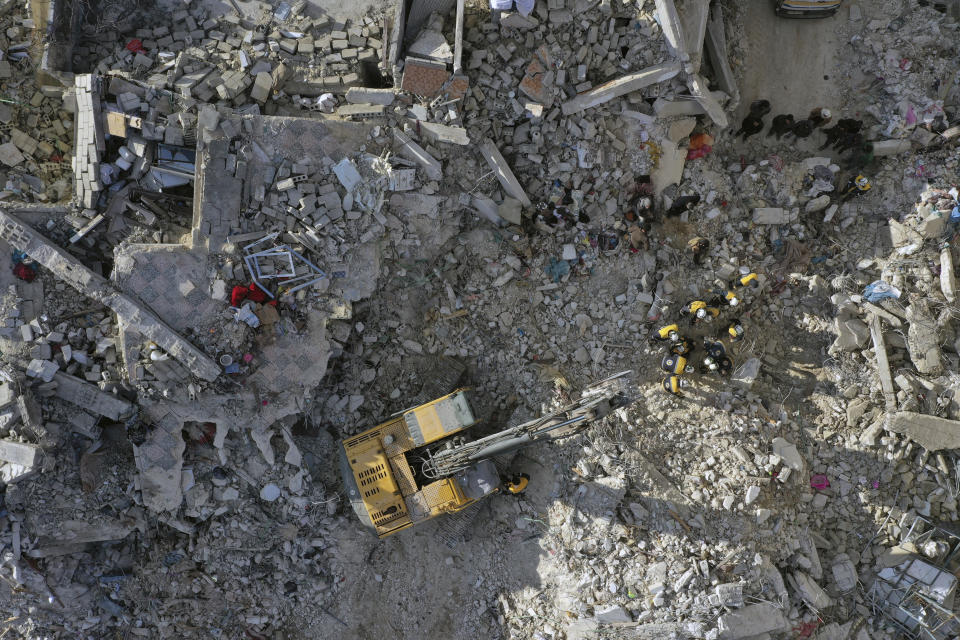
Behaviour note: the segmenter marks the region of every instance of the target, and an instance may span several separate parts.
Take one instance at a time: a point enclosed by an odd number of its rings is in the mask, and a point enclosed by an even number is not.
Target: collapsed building
[[[893,1],[847,5],[825,25],[865,67],[827,69],[842,85],[830,107],[862,118],[873,156],[865,167],[874,189],[855,200],[838,197],[843,182],[856,173],[850,157],[817,148],[822,139],[737,138],[736,123],[754,102],[747,36],[753,8],[705,1],[542,0],[494,12],[486,3],[419,1],[321,9],[316,3],[86,3],[59,1],[2,4],[0,254],[4,255],[0,461],[5,629],[24,637],[396,637],[945,639],[956,635],[955,590],[960,346],[955,327],[958,85],[942,35],[956,28],[952,9],[933,3],[903,14]],[[431,523],[379,543],[353,520],[335,466],[335,441],[435,395],[464,371],[491,426],[559,404],[579,385],[624,368],[636,371],[635,400],[574,441],[515,461],[535,469],[531,489],[519,500],[492,501],[449,524]],[[761,282],[737,312],[749,337],[728,348],[736,368],[729,380],[697,375],[683,400],[664,393],[652,338],[691,299],[705,298],[745,269]],[[624,215],[647,197],[659,213],[645,232]],[[705,263],[689,263],[687,241],[704,235],[712,240]],[[429,611],[408,593],[414,584],[445,604]],[[794,111],[823,107],[794,94]]]

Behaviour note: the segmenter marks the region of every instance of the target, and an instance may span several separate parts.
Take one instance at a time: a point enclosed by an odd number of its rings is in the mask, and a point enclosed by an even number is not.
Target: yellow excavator
[[[586,387],[578,400],[539,418],[475,440],[467,439],[466,430],[478,422],[468,400],[468,389],[460,389],[427,403],[394,415],[390,420],[340,442],[340,470],[352,506],[361,522],[382,538],[443,514],[458,512],[499,490],[501,483],[493,458],[545,440],[556,440],[579,433],[592,421],[602,417],[626,402],[626,380],[631,371],[624,371]]]

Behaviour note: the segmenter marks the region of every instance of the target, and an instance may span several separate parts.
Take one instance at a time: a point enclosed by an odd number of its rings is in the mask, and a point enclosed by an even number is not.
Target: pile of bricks
[[[97,72],[124,71],[155,89],[169,89],[184,96],[206,102],[230,99],[236,109],[253,101],[263,106],[288,78],[293,80],[287,94],[316,95],[326,91],[341,91],[363,84],[360,66],[365,63],[378,64],[383,55],[381,28],[375,19],[366,17],[356,23],[333,22],[326,17],[293,16],[269,31],[258,30],[250,20],[232,14],[213,19],[202,6],[172,12],[171,24],[150,29],[139,29],[109,50],[101,46],[97,47],[103,56],[96,68]],[[94,43],[82,43],[74,50],[77,56],[89,57]],[[290,71],[277,78],[276,69],[285,65]],[[273,78],[269,88],[263,74]]]
[[[100,177],[100,158],[105,149],[105,145],[100,117],[99,81],[89,74],[83,74],[75,76],[76,117],[75,140],[73,164],[76,197],[84,207],[93,208],[103,187]]]

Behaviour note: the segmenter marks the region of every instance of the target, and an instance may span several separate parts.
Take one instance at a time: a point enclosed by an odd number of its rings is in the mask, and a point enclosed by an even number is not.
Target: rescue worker
[[[682,375],[686,373],[691,373],[694,371],[694,367],[688,364],[687,358],[683,356],[674,354],[669,354],[663,357],[661,364],[661,369],[669,374]]]
[[[749,136],[754,135],[762,131],[765,125],[760,117],[749,113],[743,120],[740,129],[733,135],[737,136],[741,136],[744,142]]]
[[[722,357],[726,354],[724,345],[719,341],[711,340],[705,336],[703,339],[703,347],[707,354],[707,357],[718,358]]]
[[[733,372],[733,365],[732,360],[727,356],[725,355],[719,358],[716,358],[709,356],[705,358],[700,372],[703,374],[714,372],[718,373],[723,377],[728,377]]]
[[[866,142],[853,154],[846,164],[847,168],[859,172],[867,168],[874,161],[874,147],[872,143]]]
[[[733,280],[729,283],[729,287],[731,290],[749,286],[752,288],[757,288],[760,284],[758,276],[755,272],[751,272]]]
[[[723,300],[728,306],[735,307],[741,302],[740,297],[734,291],[730,290],[724,296]]]
[[[790,132],[798,139],[803,138],[807,138],[813,132],[814,126],[813,120],[805,119],[796,122]]]
[[[770,101],[763,99],[759,99],[754,101],[750,104],[749,113],[756,117],[761,118],[771,111]]]
[[[503,483],[503,491],[512,495],[519,495],[527,488],[530,479],[529,475],[522,473],[517,473],[513,475]]]
[[[688,358],[695,348],[695,343],[690,338],[681,337],[679,340],[671,344],[668,350],[672,354],[683,356]]]
[[[744,339],[745,330],[738,318],[731,321],[726,330],[726,334],[733,343],[738,342]]]
[[[664,341],[669,341],[672,343],[680,341],[682,339],[679,331],[679,326],[675,323],[673,324],[667,325],[658,329],[656,333],[651,336],[651,342],[655,340]]]
[[[781,114],[774,117],[772,123],[771,128],[767,134],[767,136],[774,133],[779,141],[783,135],[790,133],[790,132],[795,124],[794,116],[791,114]]]
[[[684,394],[680,391],[687,386],[687,381],[679,376],[677,375],[671,375],[664,378],[662,382],[663,389],[669,393],[679,397],[684,397]]]
[[[823,108],[816,108],[811,111],[808,118],[813,124],[814,128],[819,128],[824,126],[830,122],[832,118],[832,115],[829,109]]]
[[[873,187],[866,177],[861,174],[855,177],[850,179],[844,188],[841,194],[841,202],[845,202],[855,196],[861,196],[869,191]]]
[[[688,249],[692,252],[694,264],[699,265],[701,264],[709,249],[710,243],[708,239],[698,236],[697,236],[688,241],[687,245]]]
[[[732,360],[727,356],[724,345],[718,341],[714,341],[704,338],[703,345],[707,355],[704,359],[701,369],[701,373],[707,373],[713,371],[718,372],[723,376],[729,375],[732,371]]]
[[[679,315],[682,317],[690,316],[690,320],[691,324],[696,324],[702,321],[708,321],[719,316],[719,309],[714,306],[709,306],[706,301],[699,300],[688,302],[681,310]]]

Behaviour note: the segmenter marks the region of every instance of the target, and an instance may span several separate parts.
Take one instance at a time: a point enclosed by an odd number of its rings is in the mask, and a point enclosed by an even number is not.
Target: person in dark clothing
[[[868,167],[874,161],[874,148],[872,143],[866,142],[854,153],[846,164],[848,169],[860,172]]]
[[[774,134],[778,140],[784,135],[790,133],[795,123],[794,116],[791,114],[781,114],[774,117],[772,123],[771,128],[767,134],[767,136]]]
[[[770,101],[761,99],[752,102],[750,106],[749,113],[757,118],[761,118],[771,111]]]
[[[813,132],[814,124],[811,120],[807,119],[796,122],[791,130],[791,132],[797,139],[806,138]]]
[[[710,244],[708,239],[698,236],[689,240],[687,245],[693,256],[694,265],[700,265],[707,254]]]
[[[838,152],[843,153],[849,150],[860,148],[867,142],[861,133],[847,133],[835,146],[835,148]]]
[[[675,199],[666,214],[667,217],[672,217],[677,216],[688,210],[693,208],[700,200],[699,194],[692,194],[694,195],[681,196]]]
[[[815,128],[819,128],[828,124],[832,120],[832,115],[829,109],[823,108],[816,108],[811,111],[808,118],[813,124]]]
[[[862,126],[862,122],[855,119],[840,119],[835,126],[823,130],[827,138],[823,145],[819,148],[822,150],[829,146],[835,146],[848,135],[858,134]]]
[[[758,133],[762,131],[764,127],[764,124],[761,118],[752,114],[748,114],[744,119],[739,130],[733,135],[737,136],[741,136],[744,141],[750,136]]]

